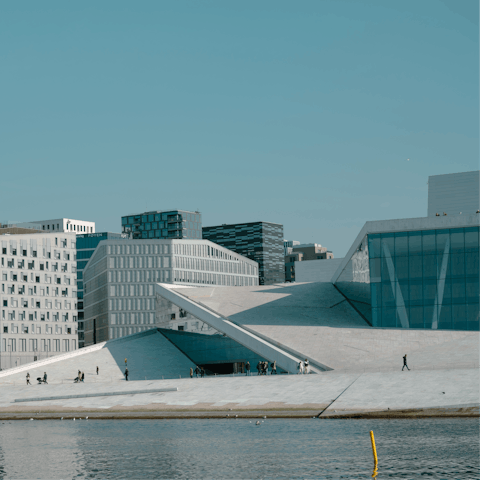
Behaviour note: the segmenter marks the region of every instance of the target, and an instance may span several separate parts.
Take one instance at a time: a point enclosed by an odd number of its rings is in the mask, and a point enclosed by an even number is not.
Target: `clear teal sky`
[[[66,217],[97,221],[97,231],[119,231],[121,214],[175,208],[202,211],[204,225],[264,220],[284,224],[286,238],[324,244],[338,257],[344,255],[365,221],[427,215],[427,176],[479,169],[479,12],[477,0],[281,1],[105,1],[46,1],[0,2],[0,219],[28,220]]]

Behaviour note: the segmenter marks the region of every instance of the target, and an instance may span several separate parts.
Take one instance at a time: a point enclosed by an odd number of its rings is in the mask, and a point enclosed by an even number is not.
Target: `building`
[[[449,215],[469,215],[477,212],[480,208],[480,171],[472,171],[470,172],[465,172],[441,175],[430,176],[428,180],[428,217],[445,214]]]
[[[195,286],[258,286],[258,264],[253,261],[206,240],[165,240],[155,239],[142,241],[130,239],[111,239],[101,241],[85,267],[83,272],[84,302],[84,346],[158,327],[202,333],[215,333],[197,320],[191,320],[187,313],[171,307],[168,303],[157,301],[154,288],[156,283],[178,284],[186,287]]]
[[[300,245],[301,242],[297,241],[292,241],[284,240],[284,254],[285,256],[293,252],[293,246]]]
[[[95,222],[91,222],[66,218],[59,218],[61,219],[46,220],[34,221],[29,223],[36,225],[39,225],[43,231],[68,232],[72,232],[77,234],[90,233],[95,233]]]
[[[106,232],[98,233],[78,234],[76,238],[77,260],[77,277],[78,319],[78,336],[79,348],[84,347],[84,327],[83,278],[83,271],[89,259],[98,245],[102,240],[128,238],[125,234]]]
[[[297,241],[295,246],[292,241],[292,246],[288,246],[288,253],[285,257],[285,282],[292,282],[296,281],[295,262],[309,261],[313,260],[332,259],[334,258],[333,253],[320,245],[321,244],[301,244]]]
[[[236,224],[207,227],[202,228],[203,238],[211,241],[252,260],[258,263],[259,267],[259,281],[260,285],[268,285],[278,283],[284,283],[285,279],[284,262],[283,225],[267,222],[251,222],[253,223]]]
[[[76,285],[75,234],[61,232],[47,233],[43,232],[17,235],[8,234],[0,236],[1,246],[0,274],[2,278],[0,296],[1,302],[0,331],[0,369],[9,368],[44,358],[48,356],[77,349],[77,300]]]
[[[424,329],[479,330],[479,226],[480,214],[468,214],[367,222],[361,231],[331,281],[362,317],[374,327]]]
[[[200,211],[195,212],[179,210],[170,210],[168,211],[153,211],[140,214],[130,215],[122,217],[122,233],[128,234],[135,239],[202,239],[202,223]]]

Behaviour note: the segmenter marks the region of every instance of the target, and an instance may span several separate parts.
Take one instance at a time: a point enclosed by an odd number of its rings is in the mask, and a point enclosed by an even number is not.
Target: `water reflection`
[[[350,478],[418,478],[422,477],[468,479],[480,477],[478,453],[479,443],[479,419],[393,420],[267,420],[258,427],[248,419],[198,420],[52,421],[4,422],[0,424],[0,478],[198,478],[314,478],[327,479]],[[372,471],[372,450],[369,430],[374,430],[379,463],[379,468]]]

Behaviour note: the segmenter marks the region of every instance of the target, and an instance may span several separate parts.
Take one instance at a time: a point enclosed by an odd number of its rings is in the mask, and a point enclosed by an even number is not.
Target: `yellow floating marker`
[[[374,470],[372,476],[372,477],[376,477],[377,473],[377,469],[378,461],[376,449],[374,436],[373,431],[370,431],[370,434],[372,449],[374,460]]]

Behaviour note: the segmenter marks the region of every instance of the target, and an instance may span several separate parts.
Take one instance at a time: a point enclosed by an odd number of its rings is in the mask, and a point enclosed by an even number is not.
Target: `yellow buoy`
[[[377,473],[377,469],[378,461],[376,449],[374,436],[373,431],[370,431],[370,434],[372,449],[374,460],[374,470],[372,474],[372,477],[376,477]]]

